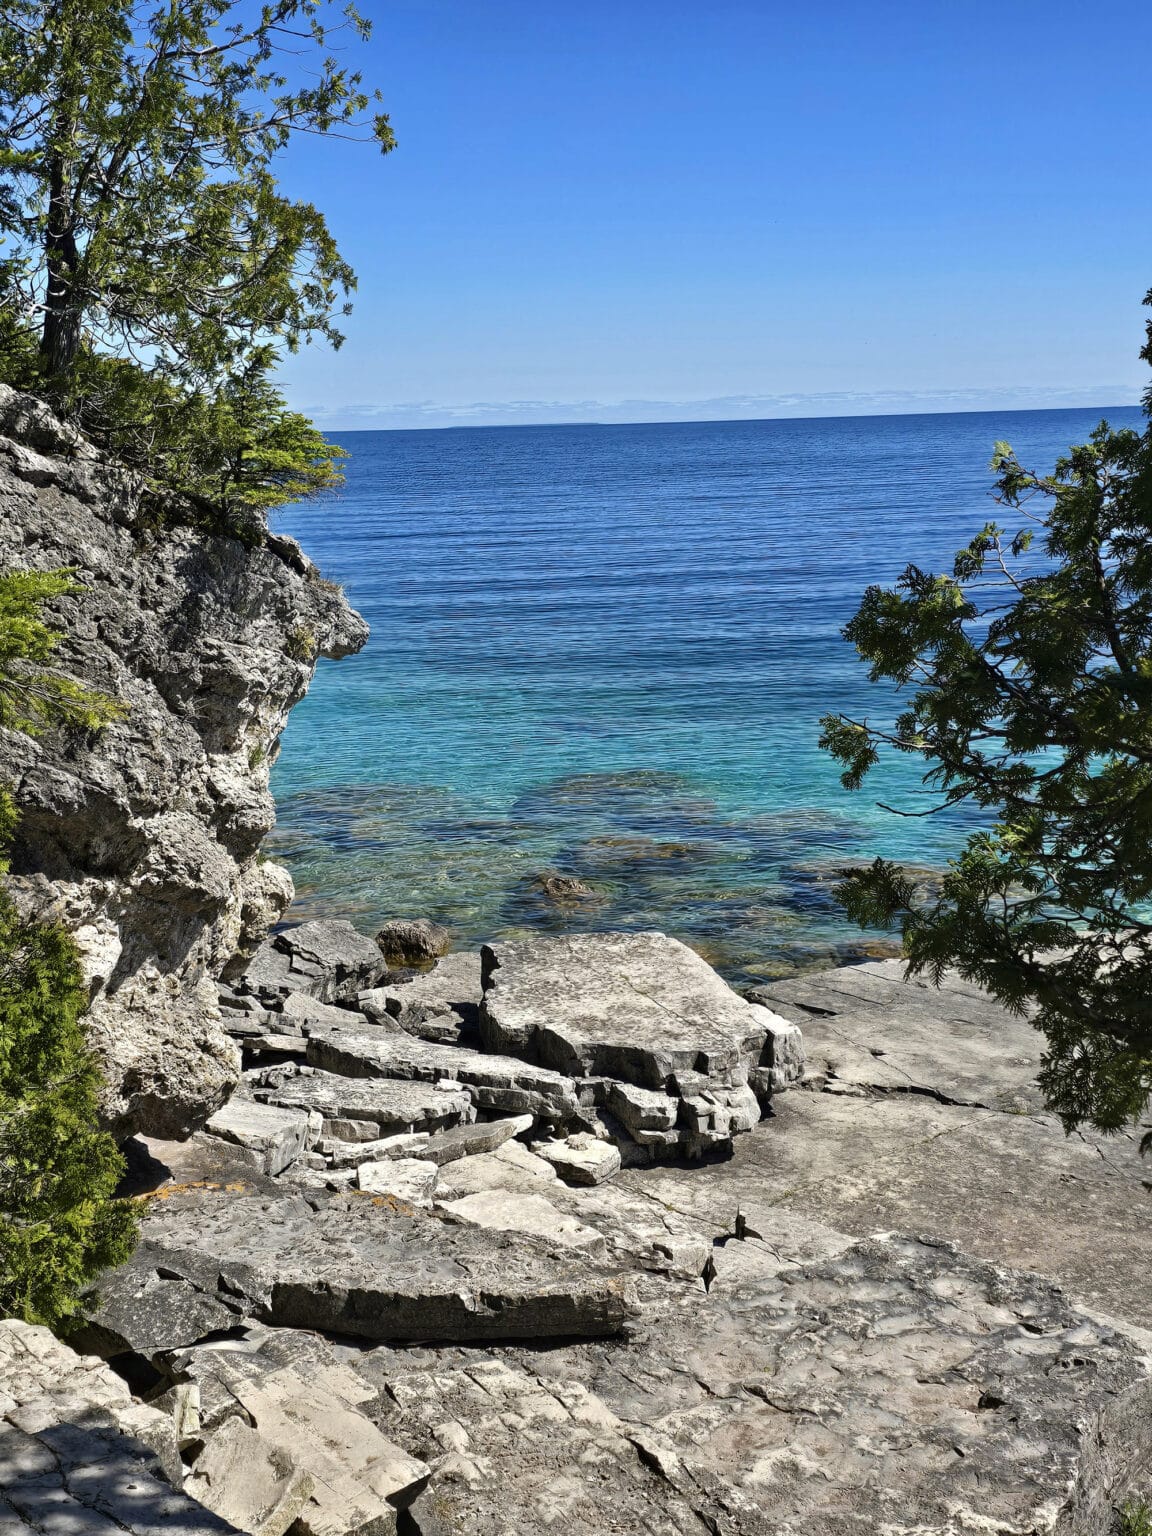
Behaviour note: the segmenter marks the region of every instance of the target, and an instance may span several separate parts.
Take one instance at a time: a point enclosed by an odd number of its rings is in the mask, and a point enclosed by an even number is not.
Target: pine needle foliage
[[[75,942],[62,926],[23,918],[8,891],[0,885],[0,1313],[59,1328],[72,1311],[78,1291],[101,1269],[128,1257],[136,1226],[132,1208],[111,1198],[124,1166],[113,1139],[97,1126],[98,1069],[84,1039],[81,1017],[88,1001]],[[58,637],[41,615],[44,602],[80,590],[67,571],[10,573],[0,577],[0,725],[32,734],[59,723],[95,728],[120,711],[120,707],[47,669]],[[18,817],[10,792],[0,784],[0,876],[7,872],[7,853]]]
[[[93,731],[124,714],[123,706],[109,696],[93,693],[50,667],[60,634],[43,619],[42,608],[45,602],[84,591],[68,569],[51,571],[13,571],[0,575],[0,727],[36,736],[49,725],[65,723]]]
[[[836,893],[854,921],[902,929],[908,969],[939,982],[951,966],[1017,1013],[1031,1010],[1047,1041],[1039,1083],[1067,1130],[1086,1124],[1110,1133],[1140,1120],[1152,1091],[1152,431],[1114,430],[1103,423],[1045,475],[1022,466],[1008,444],[997,444],[993,464],[998,504],[1020,518],[1013,531],[990,521],[956,557],[950,575],[907,567],[893,589],[871,586],[844,633],[868,665],[871,680],[893,683],[905,706],[889,726],[833,714],[823,719],[821,744],[841,763],[844,787],[857,791],[885,751],[921,759],[928,804],[901,813],[924,815],[966,802],[988,818],[950,863],[937,898],[921,901],[914,882],[898,865],[879,859],[867,871],[847,872]],[[1152,322],[1141,357],[1152,363]],[[1152,389],[1144,403],[1152,419]]]
[[[280,353],[318,340],[339,346],[355,278],[317,207],[283,194],[274,174],[275,157],[299,134],[361,140],[386,153],[395,145],[387,115],[340,54],[370,34],[369,21],[336,0],[13,0],[0,9],[0,382],[43,396],[60,414],[145,477],[146,512],[154,526],[187,523],[258,540],[268,509],[339,484],[341,451],[284,401],[269,379]]]

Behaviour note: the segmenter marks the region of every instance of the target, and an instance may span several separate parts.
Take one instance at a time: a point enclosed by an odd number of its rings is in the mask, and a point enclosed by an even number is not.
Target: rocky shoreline
[[[233,1098],[187,1141],[135,1140],[132,1178],[145,1215],[137,1254],[99,1283],[73,1357],[36,1329],[0,1334],[0,1410],[16,1476],[3,1497],[32,1530],[48,1493],[127,1528],[280,1533],[526,1533],[557,1526],[588,1533],[1025,1532],[1112,1536],[1123,1499],[1147,1487],[1152,1460],[1152,1355],[1146,1189],[1134,1147],[1066,1142],[1035,1103],[1036,1036],[956,981],[936,992],[905,982],[890,961],[780,984],[774,999],[742,1000],[681,944],[658,934],[493,943],[483,956],[450,954],[423,972],[391,973],[378,948],[344,924],[316,922],[277,934],[221,992],[226,1021],[247,1063]],[[1048,1231],[1071,1279],[1088,1277],[1062,1239],[1079,1228],[1090,1246],[1106,1232],[1125,1273],[1088,1300],[1003,1253],[1028,1249],[1027,1207],[1059,1200]],[[859,1222],[879,1212],[864,1185],[872,1172],[909,1211],[934,1200],[936,1221],[862,1235]],[[79,1426],[105,1449],[49,1470],[42,1453]],[[980,1116],[992,1174],[965,1160],[958,1138]],[[124,1479],[140,1489],[141,1513],[124,1520]],[[956,1179],[968,1184],[969,1215],[949,1209]],[[831,1163],[840,1209],[820,1193]],[[1014,1163],[996,1135],[1020,1138]],[[809,1022],[806,1062],[795,1017]]]
[[[256,548],[190,531],[150,538],[132,481],[25,397],[0,389],[0,560],[11,566],[74,567],[85,591],[59,603],[64,671],[130,705],[99,738],[0,736],[22,818],[11,886],[27,910],[61,918],[81,945],[91,989],[90,1032],[106,1076],[105,1121],[124,1142],[143,1235],[130,1262],[101,1278],[67,1344],[16,1320],[0,1321],[0,1536],[243,1531],[255,1536],[514,1536],[560,1531],[598,1536],[1117,1536],[1126,1500],[1152,1497],[1152,1188],[1134,1138],[1065,1137],[1037,1096],[1038,1035],[955,978],[938,991],[907,981],[888,959],[733,991],[696,952],[660,933],[581,932],[457,949],[432,924],[391,924],[377,939],[330,918],[283,928],[292,882],[259,851],[274,814],[266,777],[284,722],[322,655],[341,657],[364,645],[366,627],[289,539]]]

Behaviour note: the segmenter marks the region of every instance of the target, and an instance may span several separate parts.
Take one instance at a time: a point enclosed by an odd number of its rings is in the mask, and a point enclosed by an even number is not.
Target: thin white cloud
[[[443,405],[432,401],[304,406],[306,413],[330,430],[439,428],[459,426],[529,425],[708,421],[1007,410],[1113,407],[1140,403],[1141,387],[1132,382],[1073,388],[1035,387],[968,388],[936,391],[829,392],[768,395],[739,395],[692,400],[556,401],[527,400]]]

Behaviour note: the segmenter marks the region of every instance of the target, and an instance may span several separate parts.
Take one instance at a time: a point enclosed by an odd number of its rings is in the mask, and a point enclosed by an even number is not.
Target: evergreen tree
[[[1114,431],[1104,423],[1045,476],[1026,470],[1006,443],[996,445],[997,500],[1024,521],[1013,533],[991,522],[956,557],[951,575],[933,575],[909,565],[893,590],[871,586],[844,633],[869,664],[872,681],[887,680],[906,696],[905,707],[889,728],[835,714],[824,718],[822,744],[844,765],[844,786],[857,790],[885,748],[922,759],[932,803],[918,815],[967,802],[986,813],[990,829],[974,834],[949,866],[937,898],[924,900],[902,868],[878,859],[870,869],[847,874],[837,893],[851,916],[865,926],[901,926],[909,970],[939,980],[950,965],[1016,1012],[1031,1006],[1048,1041],[1039,1082],[1068,1130],[1085,1123],[1110,1133],[1140,1118],[1152,1089],[1152,429]],[[1142,357],[1152,363],[1152,322]],[[1144,403],[1152,419],[1152,389]]]
[[[81,1018],[88,1001],[76,946],[61,925],[23,919],[9,893],[0,885],[0,1313],[55,1326],[66,1320],[80,1288],[101,1269],[128,1256],[136,1224],[132,1207],[111,1198],[124,1166],[113,1139],[97,1126],[98,1069],[85,1043]],[[67,572],[13,572],[0,577],[0,726],[34,734],[61,721],[93,729],[121,711],[113,702],[85,691],[47,666],[58,637],[41,616],[41,605],[49,598],[80,590]],[[6,853],[18,818],[10,793],[0,785],[0,876],[7,871]]]

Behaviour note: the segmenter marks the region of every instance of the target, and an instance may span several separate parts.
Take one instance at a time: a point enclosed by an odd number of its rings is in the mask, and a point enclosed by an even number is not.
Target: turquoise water
[[[321,666],[309,697],[294,711],[272,779],[280,818],[270,851],[293,869],[300,914],[345,914],[364,926],[392,915],[428,915],[450,924],[464,943],[526,929],[658,926],[693,943],[736,982],[869,952],[828,898],[829,872],[847,860],[882,855],[938,865],[963,841],[964,818],[904,820],[878,808],[877,799],[919,809],[915,764],[895,763],[854,796],[841,789],[835,767],[816,747],[821,713],[836,709],[882,717],[892,706],[838,634],[869,582],[890,582],[907,561],[941,569],[995,510],[986,466],[995,440],[1007,437],[1027,462],[1043,469],[1098,422],[1102,411],[1051,411],[691,424],[338,433],[351,455],[341,495],[277,517],[370,621],[373,637],[361,656]],[[557,902],[536,884],[549,871],[578,877],[593,894]],[[1108,411],[1113,424],[1141,422],[1135,407]]]

